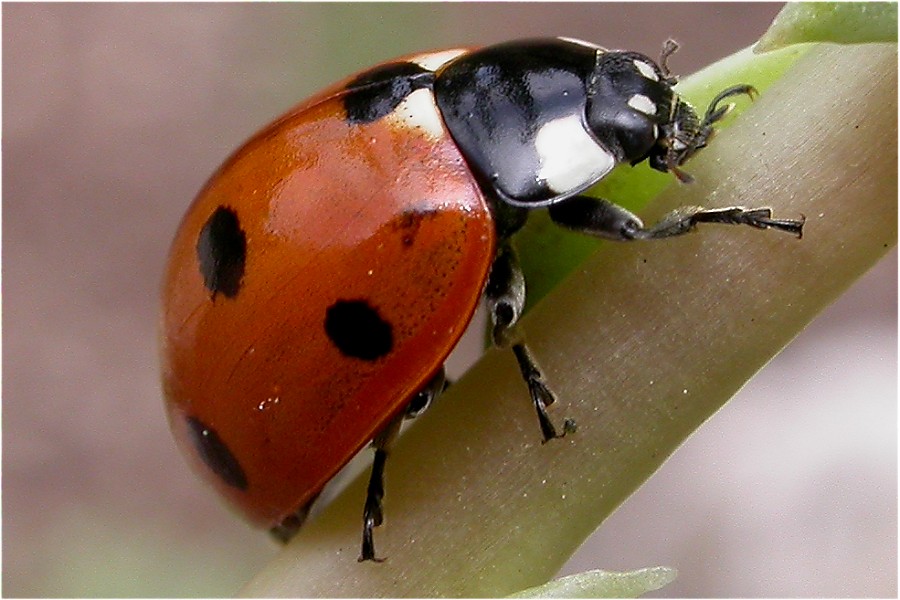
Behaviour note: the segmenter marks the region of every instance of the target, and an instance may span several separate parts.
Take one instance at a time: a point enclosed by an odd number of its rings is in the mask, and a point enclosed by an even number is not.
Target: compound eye
[[[653,153],[648,159],[649,166],[654,169],[661,172],[667,172],[668,170],[667,162],[664,153]]]

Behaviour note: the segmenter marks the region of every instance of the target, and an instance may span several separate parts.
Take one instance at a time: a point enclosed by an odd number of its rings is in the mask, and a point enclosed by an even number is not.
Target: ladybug
[[[680,209],[649,228],[631,213],[607,200],[581,195],[619,164],[647,161],[652,168],[691,180],[679,167],[709,142],[714,126],[730,108],[723,99],[755,91],[748,84],[727,88],[715,98],[702,118],[672,90],[676,82],[665,63],[677,46],[668,42],[658,63],[637,52],[614,51],[569,38],[512,41],[479,49],[455,49],[403,57],[349,77],[300,104],[247,141],[210,178],[185,215],[173,242],[165,275],[161,324],[163,385],[168,417],[175,437],[194,469],[248,519],[286,541],[297,531],[322,488],[367,442],[374,446],[375,457],[364,507],[361,560],[376,560],[372,528],[381,524],[384,464],[403,419],[418,415],[445,387],[443,363],[485,297],[496,345],[513,351],[533,402],[544,442],[575,430],[571,421],[557,429],[545,410],[556,400],[516,326],[525,302],[525,283],[509,238],[524,225],[530,209],[546,208],[555,224],[595,236],[619,241],[663,238],[683,234],[701,222],[743,224],[801,235],[804,220],[774,219],[767,208]]]

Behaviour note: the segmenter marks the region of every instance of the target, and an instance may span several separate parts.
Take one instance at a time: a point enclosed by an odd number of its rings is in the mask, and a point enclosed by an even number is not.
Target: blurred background
[[[167,249],[181,215],[209,174],[243,139],[301,99],[338,78],[393,56],[433,48],[486,44],[522,36],[571,36],[657,56],[663,40],[672,36],[683,45],[669,65],[684,75],[755,41],[781,7],[777,4],[526,4],[90,4],[3,4],[3,593],[7,596],[230,596],[278,551],[274,543],[227,512],[188,470],[167,431],[157,376],[156,323],[159,283]],[[585,544],[563,573],[595,568],[622,570],[660,564],[678,567],[680,577],[659,596],[897,596],[897,267],[895,250],[792,344],[701,430]],[[478,353],[475,335],[452,363],[456,374]]]

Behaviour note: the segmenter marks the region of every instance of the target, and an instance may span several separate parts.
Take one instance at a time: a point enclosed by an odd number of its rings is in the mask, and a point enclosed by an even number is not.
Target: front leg
[[[540,370],[517,329],[516,325],[524,307],[526,295],[525,290],[525,281],[515,251],[507,241],[500,249],[493,263],[485,294],[492,325],[492,334],[495,345],[502,348],[511,346],[521,373],[526,383],[539,420],[544,442],[560,437],[575,430],[575,423],[569,419],[564,422],[562,434],[559,432],[548,416],[546,408],[556,400],[556,396],[547,385]]]
[[[583,196],[576,196],[549,207],[551,220],[562,226],[590,235],[618,241],[626,241],[640,239],[657,239],[681,235],[691,231],[701,222],[750,226],[761,229],[776,229],[802,237],[802,230],[805,219],[773,219],[771,208],[728,207],[711,209],[695,206],[682,207],[671,212],[651,227],[645,227],[638,217],[621,207],[607,200]]]

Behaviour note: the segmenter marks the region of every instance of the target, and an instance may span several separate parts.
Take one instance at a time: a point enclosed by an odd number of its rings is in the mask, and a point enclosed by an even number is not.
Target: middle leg
[[[525,305],[525,280],[513,247],[507,241],[500,249],[493,263],[485,294],[491,320],[493,342],[500,348],[511,347],[515,356],[521,373],[526,383],[537,414],[544,442],[561,437],[575,430],[575,422],[567,419],[560,433],[547,414],[547,407],[556,401],[556,396],[547,384],[534,358],[522,339],[516,325]]]

